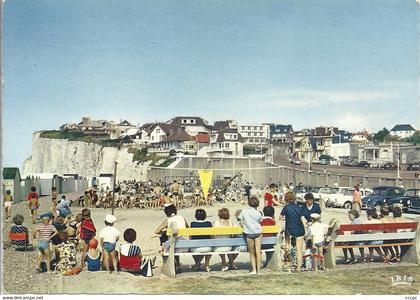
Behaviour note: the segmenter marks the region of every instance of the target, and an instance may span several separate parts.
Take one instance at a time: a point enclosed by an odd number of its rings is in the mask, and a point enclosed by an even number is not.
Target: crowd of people
[[[217,247],[213,249],[202,247],[193,249],[195,263],[191,268],[195,270],[200,269],[203,258],[205,270],[209,272],[211,255],[200,255],[199,253],[236,251],[249,251],[251,265],[251,274],[258,274],[261,268],[262,226],[276,225],[274,206],[279,206],[281,210],[279,219],[284,237],[284,262],[287,269],[294,272],[305,270],[325,270],[324,255],[328,232],[334,227],[335,223],[325,224],[321,222],[321,206],[314,201],[314,195],[308,192],[304,197],[305,201],[304,205],[298,205],[292,187],[284,185],[281,193],[279,186],[273,183],[269,185],[264,193],[257,196],[252,192],[254,188],[248,183],[244,184],[243,200],[249,207],[237,210],[233,218],[228,208],[224,207],[218,210],[218,218],[212,222],[207,219],[207,211],[203,208],[196,208],[194,221],[189,222],[176,212],[183,207],[181,184],[176,181],[170,184],[154,183],[150,181],[146,184],[133,181],[120,183],[119,188],[123,195],[139,193],[144,194],[151,193],[161,196],[155,206],[163,208],[166,218],[156,229],[154,233],[160,236],[161,252],[165,252],[168,238],[165,232],[174,222],[178,228],[198,228],[242,226],[247,247]],[[78,204],[83,208],[81,214],[73,215],[71,209],[72,201],[63,196],[59,199],[56,188],[52,188],[50,210],[38,216],[41,222],[37,224],[32,234],[34,241],[33,245],[39,253],[36,265],[37,272],[54,270],[63,274],[76,274],[84,269],[91,271],[105,270],[118,272],[119,268],[135,273],[140,273],[141,252],[140,247],[134,244],[138,233],[132,228],[127,228],[123,234],[124,241],[118,251],[116,246],[121,234],[114,226],[117,217],[108,214],[104,219],[105,227],[98,235],[90,215],[92,207],[96,207],[100,198],[95,188],[88,189]],[[383,241],[374,241],[369,243],[378,247],[368,247],[368,253],[365,253],[365,242],[356,242],[361,256],[358,262],[365,263],[374,261],[375,251],[380,261],[392,263],[399,262],[401,257],[408,249],[404,246],[389,246]],[[391,218],[388,206],[383,206],[379,213],[374,209],[367,211],[367,224],[407,222],[402,217],[401,207],[394,206]],[[30,231],[23,225],[24,217],[19,214],[14,217],[10,233],[26,233],[24,240],[12,240],[12,247],[28,249]],[[31,221],[36,225],[39,196],[33,186],[27,198]],[[237,254],[220,255],[222,271],[237,269],[235,262]],[[357,262],[353,248],[343,248],[343,264],[353,264]],[[351,224],[363,224],[358,207],[347,212]],[[7,213],[6,220],[11,219],[11,210],[8,203],[14,200],[8,191],[4,197],[4,207]],[[176,271],[180,271],[179,256],[176,256]],[[211,236],[194,236],[193,239],[209,239]],[[258,210],[260,199],[264,201],[262,212]],[[77,263],[76,252],[81,251],[81,260]],[[356,233],[377,233],[377,231],[355,232]],[[218,238],[229,238],[230,236],[218,236]],[[204,206],[204,203],[196,203],[197,206]],[[188,238],[179,235],[178,239]],[[167,192],[172,194],[167,198]]]

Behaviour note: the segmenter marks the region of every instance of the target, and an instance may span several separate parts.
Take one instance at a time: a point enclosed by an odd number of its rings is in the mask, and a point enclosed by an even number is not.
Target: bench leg
[[[281,255],[281,246],[278,242],[274,247],[275,251],[273,252],[266,252],[267,261],[266,264],[269,269],[275,272],[279,272],[282,271],[283,265],[283,261]]]
[[[168,255],[170,256],[162,256],[163,260],[163,264],[162,267],[161,272],[167,276],[173,278],[175,277],[175,265],[174,256]]]
[[[419,249],[418,245],[412,245],[401,258],[402,263],[403,262],[412,263],[419,265],[420,263],[420,252],[419,254],[420,249]]]
[[[336,262],[335,247],[331,244],[333,244],[333,242],[326,248],[328,249],[326,254],[324,256],[324,260],[325,268],[334,269],[336,266]]]

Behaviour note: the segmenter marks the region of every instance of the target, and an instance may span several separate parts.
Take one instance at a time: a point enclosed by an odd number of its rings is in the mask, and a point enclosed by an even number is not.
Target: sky
[[[366,128],[372,132],[401,123],[411,123],[416,129],[420,129],[418,32],[419,28],[419,11],[417,1],[377,0],[303,1],[200,0],[154,1],[125,0],[14,0],[5,2],[3,12],[3,165],[21,167],[32,151],[32,133],[43,129],[55,129],[65,123],[80,121],[83,116],[119,121],[124,118],[137,125],[153,121],[166,121],[175,116],[200,116],[212,123],[218,120],[235,119],[241,124],[269,122],[292,125],[295,130],[320,126],[338,126],[342,129],[358,131]]]

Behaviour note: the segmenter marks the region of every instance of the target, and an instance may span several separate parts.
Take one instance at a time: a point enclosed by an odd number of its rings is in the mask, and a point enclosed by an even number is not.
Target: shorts
[[[38,240],[37,246],[38,250],[42,251],[42,252],[46,250],[49,250],[49,243],[50,245],[49,241],[42,240]]]
[[[254,240],[258,238],[262,235],[261,233],[253,234],[248,234],[244,233],[243,235],[245,238]]]
[[[89,245],[89,243],[93,238],[94,237],[90,238],[86,238],[82,239],[85,244],[88,245]]]
[[[31,212],[32,213],[33,213],[39,208],[37,207],[32,207],[30,208]]]
[[[114,251],[116,247],[116,243],[114,243],[104,242],[103,245],[103,249],[108,252],[112,252]]]
[[[12,206],[12,202],[10,201],[8,201],[4,203],[4,207],[7,208],[11,208]]]

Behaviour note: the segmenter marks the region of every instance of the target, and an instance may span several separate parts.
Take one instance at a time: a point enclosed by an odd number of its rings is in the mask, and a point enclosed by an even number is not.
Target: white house
[[[394,136],[397,136],[402,139],[405,138],[411,137],[415,132],[416,130],[409,124],[397,124],[390,130],[390,134]]]
[[[241,135],[235,130],[230,130],[226,129],[218,132],[213,132],[215,133],[210,134],[210,143],[208,153],[209,157],[228,157],[226,156],[235,157],[243,157],[243,139]]]
[[[345,158],[358,158],[359,152],[359,144],[353,143],[332,143],[330,147],[330,156],[338,160]]]
[[[238,126],[238,130],[242,137],[245,145],[256,145],[267,144],[270,137],[270,129],[269,125],[264,125],[261,124],[257,125],[242,125]]]
[[[200,117],[175,117],[166,123],[173,127],[177,128],[181,128],[186,131],[185,132],[191,136],[195,136],[200,133],[210,133],[210,126],[209,126],[207,121],[206,121]]]
[[[176,128],[168,124],[162,123],[156,123],[152,128],[150,131],[149,136],[149,143],[152,144],[158,143],[162,141],[167,137],[176,131]]]
[[[359,132],[353,133],[351,140],[352,142],[360,144],[367,144],[369,141],[370,134],[369,133],[365,128],[363,131]]]

